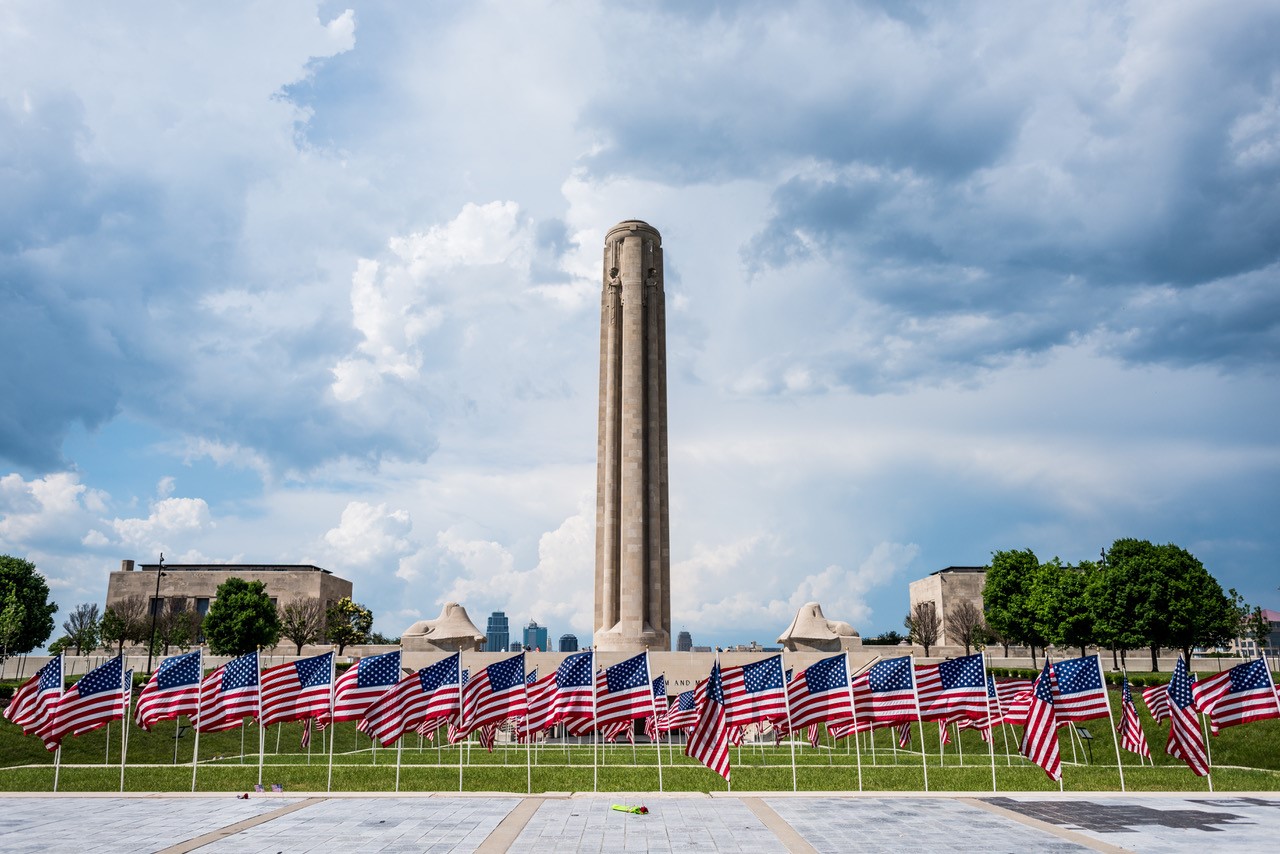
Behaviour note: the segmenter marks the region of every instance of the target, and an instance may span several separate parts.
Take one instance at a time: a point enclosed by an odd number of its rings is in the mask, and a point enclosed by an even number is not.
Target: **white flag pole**
[[[329,717],[327,745],[328,762],[326,792],[332,792],[333,747],[336,733],[337,723],[334,719],[336,698],[336,656],[331,647],[331,665],[329,707]]]
[[[132,696],[132,671],[129,671],[122,680],[123,684],[123,714],[121,719],[122,727],[122,737],[120,771],[120,792],[123,793],[124,788],[125,765],[127,756],[128,738],[128,721],[131,716]]]
[[[54,775],[53,792],[57,793],[58,791],[60,768],[61,744],[59,743],[55,753]]]
[[[258,785],[262,785],[265,745],[265,730],[262,724],[261,679],[261,650],[255,652],[255,658],[258,672],[257,685],[258,697],[256,719],[259,729],[259,756]]]
[[[1109,727],[1113,736],[1117,766],[1122,793],[1126,792],[1126,784],[1121,759],[1118,735],[1114,723],[1114,717],[1111,707],[1110,695],[1105,678],[1103,674],[1099,655],[1096,652],[1094,656],[1097,669],[1107,703]]]
[[[793,782],[793,793],[798,790],[797,777],[797,771],[795,757],[795,745],[793,735],[794,731],[792,723],[792,718],[789,700],[789,683],[786,678],[785,659],[783,663],[784,687],[784,701],[786,705],[787,738],[790,746],[791,766]]]
[[[201,707],[203,700],[203,682],[204,678],[203,665],[203,647],[201,647],[197,667],[197,671],[200,676],[197,697],[197,709],[194,721],[189,714],[187,718],[195,730],[195,734],[192,758],[192,777],[191,790],[193,794],[196,789],[196,777],[198,762],[198,754],[200,734],[198,723],[201,717]],[[174,719],[176,725],[178,719]]]
[[[651,711],[654,721],[654,726],[653,730],[657,755],[657,763],[660,793],[664,792],[664,784],[660,745],[657,741],[659,736],[658,725],[658,716],[656,702],[653,692],[653,682],[651,675],[649,653],[646,648],[645,654],[646,676],[649,686],[649,692],[651,703]]]
[[[994,752],[994,734],[995,720],[991,710],[991,695],[995,691],[987,692],[988,685],[994,690],[994,682],[988,682],[989,678],[986,665],[986,655],[984,650],[982,654],[983,678],[984,693],[986,697],[987,718],[988,730],[988,739],[992,778],[992,791],[997,792],[996,771]]]
[[[401,764],[403,740],[403,733],[401,733],[401,737],[397,738],[396,761],[395,792],[398,793],[400,788]]]
[[[598,720],[598,684],[596,670],[595,649],[591,653],[591,673],[593,701],[592,721],[593,725],[593,792],[598,792],[598,759],[599,743]]]
[[[920,708],[914,658],[914,653],[910,653],[909,658],[910,672],[914,702],[916,707],[921,741],[921,752],[925,791],[929,792],[929,783],[927,765],[927,751],[925,747],[925,732]]]
[[[847,650],[843,655],[846,668],[846,676],[845,680],[849,697],[854,726],[851,736],[856,743],[858,736],[858,717],[852,685],[852,674],[849,664],[849,658]],[[863,788],[861,756],[861,745],[857,743],[857,770],[858,790],[862,792]]]

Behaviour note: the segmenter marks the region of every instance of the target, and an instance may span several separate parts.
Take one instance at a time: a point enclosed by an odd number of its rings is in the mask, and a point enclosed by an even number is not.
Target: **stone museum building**
[[[138,596],[149,603],[152,610],[165,606],[177,598],[186,601],[173,603],[176,607],[189,606],[203,616],[216,596],[218,586],[233,576],[248,581],[262,581],[273,604],[279,606],[300,598],[317,600],[327,608],[342,598],[352,596],[353,583],[323,568],[311,565],[232,564],[165,564],[157,592],[157,564],[136,564],[131,560],[123,560],[120,570],[110,573],[106,603],[107,608],[131,596]]]
[[[960,641],[948,637],[946,626],[947,616],[953,613],[962,601],[972,602],[981,612],[983,605],[986,567],[964,566],[950,566],[935,572],[924,578],[911,582],[909,586],[909,603],[912,611],[919,602],[932,602],[941,621],[937,646],[961,646]]]

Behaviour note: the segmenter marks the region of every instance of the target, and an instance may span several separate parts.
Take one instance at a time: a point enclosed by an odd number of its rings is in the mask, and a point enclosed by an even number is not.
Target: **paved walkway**
[[[1274,795],[990,795],[968,796],[808,794],[650,795],[429,795],[250,795],[249,800],[205,795],[0,795],[0,852],[167,852],[339,852],[556,852],[724,851],[729,852],[1017,852],[1150,852],[1154,854],[1273,851],[1280,834],[1280,797]],[[612,810],[612,803],[647,804],[649,815],[635,815]]]

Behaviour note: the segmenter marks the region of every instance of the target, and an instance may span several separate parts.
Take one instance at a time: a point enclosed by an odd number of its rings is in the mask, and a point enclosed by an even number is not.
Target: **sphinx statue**
[[[433,620],[419,620],[402,632],[401,644],[406,651],[482,651],[486,638],[470,620],[464,607],[457,603],[451,602],[445,604],[439,617]]]
[[[859,633],[847,622],[825,619],[820,603],[810,602],[802,606],[790,625],[777,640],[788,651],[838,652],[862,645]]]

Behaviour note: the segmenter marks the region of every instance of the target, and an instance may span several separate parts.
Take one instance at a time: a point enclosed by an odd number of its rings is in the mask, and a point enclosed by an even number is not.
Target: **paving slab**
[[[239,800],[227,795],[222,797],[190,798],[97,797],[90,798],[6,797],[0,800],[0,853],[15,854],[46,852],[66,852],[70,854],[149,854],[215,830],[280,809],[301,799],[283,798]]]
[[[242,854],[290,852],[335,852],[339,854],[421,852],[474,852],[522,799],[513,796],[486,798],[343,798],[326,800],[196,849],[203,854]]]
[[[1134,852],[1156,854],[1274,851],[1280,832],[1280,798],[1272,794],[1219,795],[1070,793],[989,795],[790,793],[579,795],[422,795],[293,794],[250,797],[163,795],[0,795],[0,852],[63,852],[81,854],[152,852],[385,852],[591,852],[705,851],[744,854],[787,851],[934,852]],[[639,816],[610,809],[614,803],[647,805],[650,813]]]

